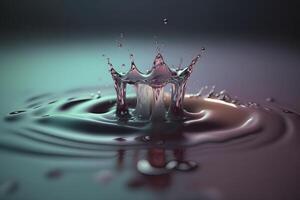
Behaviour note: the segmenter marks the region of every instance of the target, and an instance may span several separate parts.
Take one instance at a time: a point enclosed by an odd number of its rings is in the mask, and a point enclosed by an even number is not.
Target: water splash
[[[168,67],[164,60],[162,55],[158,53],[154,60],[152,69],[144,73],[138,70],[132,58],[131,69],[126,73],[120,73],[116,71],[112,64],[108,60],[108,63],[113,80],[117,96],[117,115],[121,117],[128,115],[128,106],[126,102],[126,87],[128,83],[136,87],[138,103],[137,106],[138,113],[141,115],[145,114],[143,117],[149,115],[149,111],[151,112],[151,120],[160,119],[164,114],[155,112],[161,110],[162,106],[163,94],[163,87],[167,85],[167,84],[171,84],[172,88],[171,95],[171,104],[168,111],[168,115],[175,117],[182,116],[183,112],[182,104],[185,94],[186,84],[188,79],[192,72],[195,65],[200,57],[200,55],[196,56],[192,61],[189,66],[182,69],[175,70]],[[146,106],[146,110],[140,111],[144,108],[143,103],[144,105],[143,98],[146,101],[152,101],[145,103],[151,106],[150,111],[147,105]],[[149,95],[149,90],[152,90],[153,96]]]

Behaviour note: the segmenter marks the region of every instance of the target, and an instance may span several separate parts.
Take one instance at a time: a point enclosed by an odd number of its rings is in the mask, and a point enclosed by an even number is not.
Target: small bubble
[[[134,56],[131,52],[130,57],[131,62],[135,61],[134,60]]]
[[[163,22],[165,25],[168,24],[168,20],[169,19],[165,18],[164,17]]]
[[[97,99],[101,98],[102,94],[101,96],[101,91],[99,91],[101,90],[97,91],[96,99],[97,97]]]
[[[137,164],[137,170],[141,173],[147,175],[161,175],[166,174],[170,172],[170,170],[169,170],[164,167],[158,167],[152,166],[150,162],[147,160],[139,160]]]
[[[230,101],[232,102],[231,103],[235,104],[239,102],[235,99],[234,99]]]
[[[174,160],[169,162],[168,162],[166,166],[167,169],[172,170],[176,168],[178,164],[178,161]]]
[[[147,135],[148,136],[145,136],[142,138],[144,141],[149,142],[151,139],[151,137]]]

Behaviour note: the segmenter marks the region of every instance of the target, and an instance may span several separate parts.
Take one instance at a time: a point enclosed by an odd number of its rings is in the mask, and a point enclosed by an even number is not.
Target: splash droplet
[[[163,22],[165,25],[168,24],[168,20],[169,19],[165,18],[164,17]]]

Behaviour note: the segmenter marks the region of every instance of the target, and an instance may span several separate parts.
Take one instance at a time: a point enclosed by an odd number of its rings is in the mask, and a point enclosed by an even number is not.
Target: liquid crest
[[[185,94],[187,80],[191,74],[194,67],[200,57],[200,55],[193,59],[190,65],[183,69],[174,70],[168,67],[160,53],[155,58],[152,69],[144,73],[139,71],[134,62],[132,62],[130,70],[126,73],[120,73],[115,70],[112,64],[108,62],[111,74],[113,79],[117,97],[117,115],[122,116],[128,114],[128,106],[126,102],[126,88],[127,84],[131,84],[136,87],[137,95],[137,105],[136,114],[141,117],[146,118],[150,116],[151,120],[159,119],[165,115],[164,111],[160,109],[162,108],[163,87],[170,83],[172,87],[171,96],[171,100],[168,115],[175,117],[182,117],[183,111],[182,105]]]

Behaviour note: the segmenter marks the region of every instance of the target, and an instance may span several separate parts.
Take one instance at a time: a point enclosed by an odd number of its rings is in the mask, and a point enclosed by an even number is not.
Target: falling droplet
[[[164,17],[163,22],[165,25],[168,24],[168,20],[169,19],[165,18]]]

